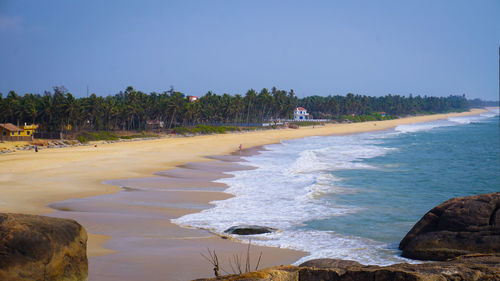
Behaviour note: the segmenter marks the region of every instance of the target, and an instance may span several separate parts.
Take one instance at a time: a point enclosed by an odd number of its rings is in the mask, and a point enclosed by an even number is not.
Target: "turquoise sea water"
[[[246,158],[247,164],[258,168],[254,170],[232,172],[234,177],[220,180],[229,186],[227,192],[234,194],[234,198],[214,202],[216,207],[173,220],[180,225],[203,228],[219,233],[236,224],[255,224],[280,228],[281,232],[253,237],[253,243],[308,251],[310,255],[301,260],[323,257],[350,259],[364,263],[389,264],[408,260],[399,256],[398,243],[424,214],[435,206],[451,198],[500,191],[499,120],[497,111],[476,116],[455,118],[433,122],[399,126],[387,131],[343,136],[316,137],[285,141],[280,144],[265,146],[267,150],[258,155]]]
[[[343,181],[337,184],[346,188],[358,189],[355,194],[328,194],[324,199],[346,206],[363,207],[361,211],[349,215],[332,217],[324,220],[314,220],[306,222],[305,229],[326,229],[349,235],[360,236],[396,245],[413,225],[417,221],[429,210],[435,206],[451,198],[500,191],[499,142],[499,127],[498,118],[460,125],[440,127],[422,131],[410,132],[387,138],[379,145],[395,149],[382,156],[360,160],[374,169],[354,169],[331,172]]]

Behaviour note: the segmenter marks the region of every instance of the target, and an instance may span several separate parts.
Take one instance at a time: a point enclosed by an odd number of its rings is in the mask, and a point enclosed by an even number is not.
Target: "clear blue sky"
[[[46,0],[42,1],[0,0],[0,90],[5,96],[8,91],[41,93],[57,85],[64,85],[76,96],[86,96],[86,86],[99,95],[115,94],[130,85],[145,92],[168,90],[171,84],[177,90],[194,95],[202,95],[209,90],[219,93],[243,94],[250,88],[266,88],[294,89],[298,96],[354,93],[380,96],[388,93],[405,95],[414,94],[442,96],[465,93],[468,97],[498,100],[498,56],[500,41],[500,0],[462,1],[458,0],[440,1],[275,1],[271,0],[225,1],[90,1]]]

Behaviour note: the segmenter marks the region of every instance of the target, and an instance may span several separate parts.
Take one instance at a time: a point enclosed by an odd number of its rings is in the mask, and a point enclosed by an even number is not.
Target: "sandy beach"
[[[80,222],[90,234],[88,248],[90,267],[90,280],[185,280],[212,275],[212,267],[199,255],[208,248],[217,250],[218,254],[226,259],[236,252],[245,252],[246,245],[212,235],[208,231],[182,228],[170,223],[170,219],[211,207],[209,201],[227,199],[230,195],[223,193],[224,185],[211,181],[226,176],[223,172],[250,168],[234,164],[238,156],[230,156],[241,143],[247,154],[257,153],[253,148],[287,139],[338,134],[347,134],[389,129],[398,125],[425,122],[459,116],[477,115],[487,110],[475,109],[468,112],[430,115],[404,118],[394,120],[345,124],[329,124],[321,126],[227,134],[190,137],[174,137],[130,142],[98,143],[97,147],[89,146],[41,150],[37,153],[29,150],[0,155],[0,212],[39,214],[72,218]],[[305,254],[287,249],[268,248],[253,246],[252,253],[263,251],[261,267],[292,263]]]

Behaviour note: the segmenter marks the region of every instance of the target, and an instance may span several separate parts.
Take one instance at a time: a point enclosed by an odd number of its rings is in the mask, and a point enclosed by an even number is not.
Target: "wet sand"
[[[170,219],[209,208],[213,205],[208,202],[230,198],[230,194],[222,193],[226,186],[212,181],[222,177],[229,177],[225,172],[252,168],[232,163],[238,160],[240,156],[218,156],[216,161],[183,164],[177,168],[157,173],[153,177],[106,181],[107,184],[122,186],[122,190],[116,193],[80,199],[72,199],[48,205],[57,210],[52,216],[77,219],[90,232],[103,234],[112,238],[103,244],[113,252],[108,255],[93,256],[89,260],[89,280],[189,280],[197,278],[213,276],[212,266],[202,257],[201,253],[207,254],[207,248],[215,250],[221,261],[221,268],[229,273],[233,273],[228,261],[235,254],[246,256],[246,245],[216,236],[205,230],[182,228],[170,223]],[[305,254],[297,251],[255,246],[251,246],[251,261],[254,268],[261,251],[262,255],[259,268],[293,263]],[[255,153],[253,149],[243,152],[247,155]]]
[[[169,219],[210,207],[209,201],[225,199],[228,195],[220,192],[224,187],[209,181],[223,176],[224,165],[232,165],[238,156],[225,156],[207,157],[207,155],[227,155],[236,150],[239,144],[249,148],[278,142],[282,140],[318,135],[346,134],[388,129],[399,125],[443,119],[456,116],[477,115],[485,110],[474,109],[469,112],[421,116],[382,121],[347,124],[334,124],[296,129],[270,130],[233,134],[170,138],[109,144],[99,143],[97,147],[91,146],[41,150],[37,153],[29,150],[0,155],[0,212],[13,212],[35,214],[49,214],[78,220],[89,231],[88,253],[90,257],[90,280],[184,280],[204,276],[212,276],[211,269],[199,254],[207,247],[220,251],[220,256],[232,255],[236,248],[245,249],[245,245],[219,238],[203,230],[184,229],[170,223]],[[292,263],[303,254],[284,249],[253,247],[257,251],[264,250],[262,266]],[[125,191],[120,192],[120,180],[124,180]],[[205,167],[203,163],[220,161]],[[168,184],[163,183],[162,178],[169,178]],[[136,187],[148,187],[147,192]],[[70,198],[85,198],[79,201]],[[159,170],[170,170],[165,173]]]

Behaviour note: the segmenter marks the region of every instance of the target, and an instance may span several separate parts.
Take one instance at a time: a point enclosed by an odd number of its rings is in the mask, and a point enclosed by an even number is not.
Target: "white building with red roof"
[[[301,107],[297,107],[294,112],[294,120],[299,121],[301,121],[313,119],[313,116],[309,114],[305,108]]]

